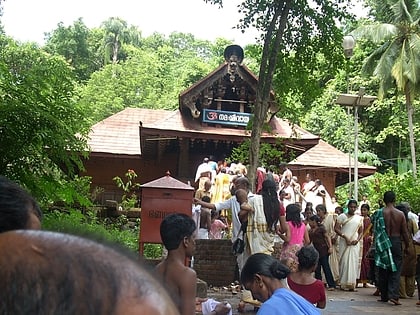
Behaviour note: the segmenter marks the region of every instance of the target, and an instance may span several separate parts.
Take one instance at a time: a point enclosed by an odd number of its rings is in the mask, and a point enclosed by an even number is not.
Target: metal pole
[[[349,192],[349,198],[350,198],[352,194],[351,183],[352,174],[351,165],[351,145],[350,147],[351,139],[351,133],[349,132],[348,135],[348,166],[349,164],[348,173],[348,182],[349,188],[348,186]],[[347,58],[346,67],[346,92],[348,95],[350,91],[349,84],[349,66],[350,58]],[[350,116],[351,118],[350,111],[350,107],[347,108],[348,124],[348,130],[350,131],[351,127],[351,121]]]
[[[357,103],[354,107],[354,134],[355,138],[354,153],[354,198],[357,202],[358,198],[358,105]],[[359,101],[360,99],[363,96],[359,96]]]

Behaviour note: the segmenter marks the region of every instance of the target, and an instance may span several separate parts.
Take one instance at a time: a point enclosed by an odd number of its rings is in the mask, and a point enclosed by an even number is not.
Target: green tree
[[[141,33],[136,27],[132,26],[128,26],[127,22],[117,17],[112,17],[102,23],[102,27],[105,32],[104,44],[105,48],[105,64],[111,58],[113,64],[116,64],[122,51],[123,44],[131,44],[137,47],[140,43]]]
[[[339,49],[342,37],[337,21],[343,22],[348,17],[346,10],[349,1],[318,0],[315,5],[312,1],[300,0],[296,1],[288,0],[281,1],[273,0],[246,0],[239,5],[239,9],[244,15],[238,27],[244,31],[249,27],[255,27],[261,32],[263,44],[261,54],[258,84],[254,109],[251,136],[249,177],[253,189],[255,185],[255,173],[259,163],[259,155],[261,134],[265,124],[269,107],[270,93],[273,87],[273,83],[276,67],[283,64],[289,58],[280,58],[293,55],[296,67],[294,71],[295,78],[303,77],[299,74],[299,69],[309,69],[320,52],[324,54],[331,73],[341,63],[337,60],[343,60],[341,49]],[[224,0],[203,0],[222,6]],[[289,76],[281,76],[282,81],[286,82],[292,78]]]
[[[86,110],[87,116],[91,117],[93,122],[97,122],[127,107],[170,109],[175,110],[178,106],[178,97],[181,92],[209,73],[217,66],[220,56],[216,57],[214,45],[206,41],[199,41],[187,34],[174,33],[170,35],[170,41],[155,34],[143,40],[143,48],[139,49],[130,45],[124,46],[127,54],[127,59],[116,64],[109,64],[99,71],[93,74],[91,78],[82,89],[80,103]]]
[[[102,65],[102,63],[95,60],[95,47],[90,45],[90,41],[91,33],[82,20],[82,18],[77,19],[71,26],[65,27],[63,23],[59,23],[57,28],[50,33],[46,33],[46,43],[44,48],[48,53],[62,55],[72,67],[73,67],[79,81],[84,81],[88,80],[93,72],[99,70]]]
[[[377,10],[381,13],[380,17],[385,20],[385,23],[372,23],[358,27],[351,33],[357,38],[365,38],[379,45],[366,60],[363,69],[364,73],[373,74],[379,78],[379,97],[383,98],[387,91],[396,87],[405,97],[405,103],[408,120],[409,136],[413,176],[416,177],[417,169],[413,117],[414,110],[413,101],[420,88],[420,10],[417,0],[387,0],[378,5]],[[382,14],[387,8],[391,14]]]
[[[87,152],[86,139],[88,130],[83,113],[75,102],[77,96],[74,89],[76,82],[73,75],[72,70],[61,56],[52,56],[42,50],[34,44],[20,44],[0,34],[0,173],[22,182],[33,191],[42,190],[41,180],[57,183],[63,173],[70,174],[82,166],[80,153]]]

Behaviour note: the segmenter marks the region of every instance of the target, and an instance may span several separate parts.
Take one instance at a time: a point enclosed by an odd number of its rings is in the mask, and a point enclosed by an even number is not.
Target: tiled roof
[[[288,164],[291,166],[312,166],[317,167],[338,168],[345,169],[349,167],[349,155],[337,149],[323,140],[319,140],[319,143],[305,152],[300,155],[295,159]],[[358,167],[359,169],[366,173],[373,174],[376,169],[374,166],[369,166],[363,163],[358,162]],[[351,162],[351,167],[354,167],[354,160],[352,157]]]
[[[177,133],[181,134],[186,132],[193,136],[194,134],[198,135],[216,135],[225,136],[226,138],[239,137],[248,137],[250,134],[250,130],[232,128],[216,127],[210,124],[206,125],[197,120],[183,118],[179,110],[177,110],[172,112],[172,114],[163,117],[160,120],[148,123],[149,124],[144,123],[143,127],[147,132],[149,134],[153,132],[160,133],[158,132],[170,131],[174,136]],[[299,127],[297,127],[293,130],[292,126],[285,120],[274,117],[270,122],[272,129],[272,133],[263,132],[262,137],[265,138],[282,138],[315,139],[320,138]]]
[[[164,116],[172,114],[174,111],[162,110],[155,110],[135,108],[128,108],[101,121],[93,126],[89,135],[88,144],[92,152],[99,153],[105,153],[129,155],[141,155],[139,136],[139,129],[140,121],[143,123],[150,123],[160,119]]]
[[[142,133],[149,135],[158,135],[163,136],[169,133],[173,136],[187,136],[193,138],[207,137],[209,139],[216,137],[239,141],[244,137],[249,137],[251,131],[242,129],[217,127],[210,125],[202,124],[197,120],[183,118],[179,110],[172,111],[168,110],[158,110],[135,108],[127,108],[122,111],[115,114],[94,125],[89,135],[88,145],[90,146],[91,152],[124,155],[141,155],[139,128],[141,121],[142,125]],[[293,131],[291,125],[285,120],[275,118],[271,120],[271,125],[274,135],[270,133],[263,133],[262,138],[295,138],[303,140],[313,140],[317,141],[318,137],[297,126]]]

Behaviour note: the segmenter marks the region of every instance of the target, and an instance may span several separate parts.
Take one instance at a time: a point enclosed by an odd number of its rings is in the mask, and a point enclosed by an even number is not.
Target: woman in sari
[[[361,241],[363,228],[363,218],[355,213],[357,209],[357,200],[349,200],[348,205],[348,214],[343,213],[338,216],[335,226],[335,231],[339,237],[339,255],[340,259],[339,263],[340,285],[342,290],[351,291],[355,291],[355,290],[360,273],[361,253],[363,246],[360,241]]]
[[[243,264],[252,255],[256,253],[262,253],[271,255],[274,249],[274,236],[281,231],[278,224],[280,217],[280,203],[278,199],[276,183],[270,179],[265,179],[262,183],[261,195],[255,195],[248,200],[246,191],[239,189],[236,192],[236,198],[240,205],[240,211],[238,215],[242,223],[246,222],[246,232],[244,237],[245,245]],[[246,303],[256,306],[260,306],[259,302],[253,299],[250,291],[242,290],[241,299],[238,310],[243,311]]]

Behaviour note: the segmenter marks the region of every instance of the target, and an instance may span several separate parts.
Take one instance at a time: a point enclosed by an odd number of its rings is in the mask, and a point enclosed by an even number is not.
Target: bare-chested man
[[[197,276],[195,270],[185,265],[185,261],[193,256],[195,248],[195,237],[194,232],[196,228],[196,224],[192,218],[185,214],[174,213],[165,217],[160,226],[160,233],[163,244],[168,251],[167,257],[156,266],[156,270],[178,308],[181,315],[196,315],[196,303],[200,303],[200,300],[196,300],[196,292]],[[212,311],[212,314],[219,315],[227,315],[231,310],[230,305],[223,303],[218,303]]]
[[[379,281],[378,285],[382,298],[378,301],[386,302],[390,301],[396,305],[402,305],[399,301],[399,286],[402,261],[402,249],[401,238],[405,243],[407,249],[409,246],[409,239],[406,221],[403,213],[395,208],[396,194],[392,191],[386,191],[383,199],[385,206],[382,210],[378,210],[375,214],[373,218],[375,226],[374,230],[375,236],[376,253],[375,258],[375,264],[379,269]],[[390,247],[386,245],[386,238],[384,238],[383,227],[390,242]],[[391,256],[387,264],[387,247],[391,250]],[[382,216],[383,215],[384,226],[381,226]]]

